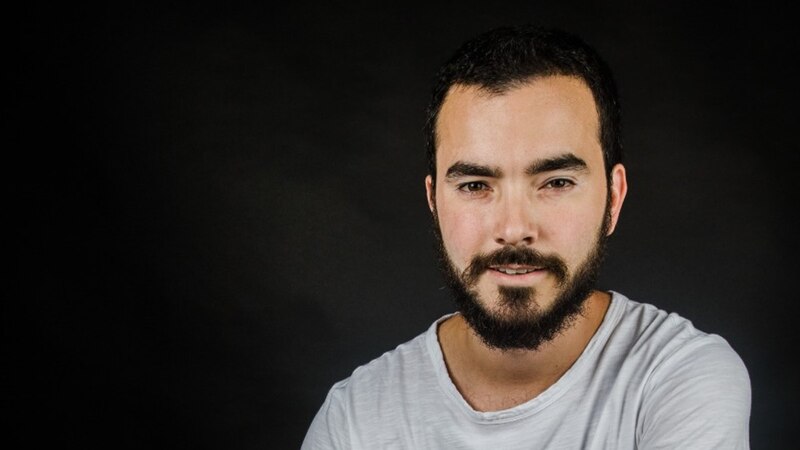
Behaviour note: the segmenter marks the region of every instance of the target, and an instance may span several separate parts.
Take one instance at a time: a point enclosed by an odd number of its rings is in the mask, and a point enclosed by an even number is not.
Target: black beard
[[[458,309],[469,325],[487,346],[503,350],[525,349],[536,350],[544,343],[550,341],[571,325],[583,310],[584,303],[594,289],[605,252],[610,221],[610,209],[607,203],[605,215],[594,246],[586,259],[571,276],[564,261],[557,255],[545,255],[527,247],[514,247],[508,246],[486,255],[481,254],[474,257],[463,273],[459,274],[446,252],[436,214],[434,210],[434,231],[437,241],[437,251],[442,272],[453,294]],[[491,265],[516,264],[540,267],[549,271],[555,278],[561,291],[548,310],[539,309],[534,300],[536,293],[534,288],[499,286],[499,309],[495,312],[488,311],[479,298],[476,288],[477,280]]]

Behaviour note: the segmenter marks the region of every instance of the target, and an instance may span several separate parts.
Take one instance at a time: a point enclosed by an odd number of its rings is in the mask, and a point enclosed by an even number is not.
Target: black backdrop
[[[44,441],[125,448],[297,448],[328,388],[355,368],[421,332],[451,306],[434,264],[428,212],[424,200],[423,113],[434,71],[463,39],[495,25],[531,22],[573,30],[599,49],[615,70],[622,97],[630,190],[602,277],[601,286],[682,314],[703,330],[724,335],[747,363],[753,384],[752,448],[783,448],[798,418],[797,363],[793,353],[798,297],[791,281],[797,274],[797,194],[791,193],[798,172],[796,34],[793,16],[777,5],[746,6],[731,2],[702,8],[701,2],[522,2],[468,3],[325,6],[300,2],[286,5],[147,7],[132,3],[100,8],[29,6],[8,18],[19,30],[11,108],[5,109],[15,138],[6,150],[11,204],[20,212],[6,215],[18,231],[10,237],[18,274],[3,313],[7,388],[15,435],[30,446]]]

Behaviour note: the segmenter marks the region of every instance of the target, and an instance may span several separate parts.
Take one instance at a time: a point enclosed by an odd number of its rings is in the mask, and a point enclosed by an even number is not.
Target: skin
[[[490,94],[475,87],[456,85],[449,92],[442,107],[437,124],[437,183],[428,176],[425,181],[429,206],[438,219],[446,252],[458,270],[463,272],[474,255],[493,251],[506,246],[528,246],[547,254],[558,254],[567,264],[570,275],[587,257],[595,244],[604,216],[608,189],[599,136],[599,119],[591,92],[581,79],[563,76],[550,76],[537,79],[499,95]],[[556,382],[578,358],[601,323],[610,301],[609,293],[593,291],[584,303],[584,311],[567,329],[535,350],[501,350],[486,346],[459,314],[439,325],[439,340],[451,378],[467,402],[477,411],[495,411],[509,408],[530,400]],[[497,316],[514,313],[499,307],[498,286],[530,286],[537,293],[528,306],[533,311],[547,310],[560,290],[555,277],[545,269],[513,276],[491,269],[478,277],[477,288],[480,301]],[[617,164],[611,170],[609,235],[614,231],[627,190],[625,168]],[[562,159],[574,157],[585,164],[532,170],[541,161]],[[454,170],[465,165],[470,170]]]

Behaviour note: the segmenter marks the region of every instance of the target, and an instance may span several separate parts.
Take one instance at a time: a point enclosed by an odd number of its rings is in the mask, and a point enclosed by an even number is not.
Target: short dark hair
[[[606,172],[608,177],[614,165],[622,161],[621,128],[621,113],[616,86],[610,68],[594,49],[577,36],[562,30],[544,28],[532,25],[496,28],[483,33],[465,42],[441,68],[437,75],[427,113],[425,128],[428,169],[435,183],[437,139],[436,130],[438,116],[447,94],[454,85],[474,86],[497,96],[540,77],[560,75],[580,77],[591,90],[599,116],[600,139]]]

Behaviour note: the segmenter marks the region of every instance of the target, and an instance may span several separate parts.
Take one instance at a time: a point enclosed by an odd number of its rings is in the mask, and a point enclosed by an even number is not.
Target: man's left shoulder
[[[741,358],[724,337],[698,330],[691,321],[675,313],[668,313],[653,306],[629,301],[627,313],[638,335],[638,348],[649,354],[648,361],[649,365],[643,386],[638,432],[641,444],[646,443],[674,448],[690,443],[690,448],[710,448],[722,443],[724,448],[747,448],[751,395],[750,381],[747,369]],[[704,442],[710,447],[694,446]]]
[[[701,361],[700,355],[711,356],[744,366],[738,355],[724,338],[716,334],[706,332],[696,328],[690,320],[674,312],[668,312],[651,304],[634,301],[615,292],[615,301],[619,301],[621,310],[612,341],[617,345],[630,345],[632,353],[647,354],[653,357],[654,368],[665,362],[683,358],[693,359],[693,354]]]
[[[666,448],[747,448],[749,444],[749,422],[751,403],[751,388],[748,372],[741,358],[722,337],[714,335],[701,335],[689,341],[667,357],[655,368],[646,384],[640,418],[640,435],[644,441]]]

